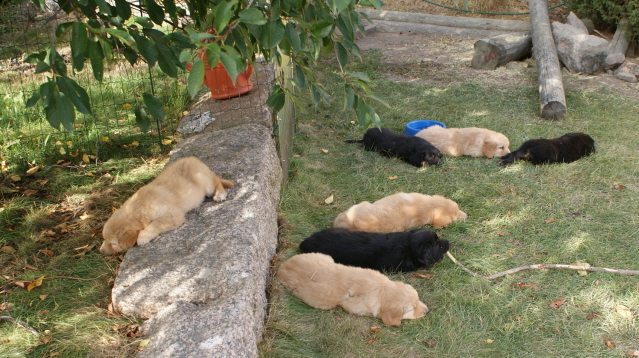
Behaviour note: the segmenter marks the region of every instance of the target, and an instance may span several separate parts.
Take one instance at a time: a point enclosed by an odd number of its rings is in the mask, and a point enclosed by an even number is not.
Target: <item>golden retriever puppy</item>
[[[442,155],[461,156],[466,155],[476,157],[480,157],[485,156],[489,158],[496,157],[500,157],[509,153],[509,140],[505,135],[488,129],[475,127],[461,128],[443,128],[440,126],[432,126],[418,132],[416,136],[420,137],[428,141],[441,151]]]
[[[142,187],[111,215],[103,227],[103,236],[104,240],[99,252],[107,254],[125,251],[134,246],[137,241],[138,246],[147,243],[161,233],[181,226],[185,221],[185,213],[199,206],[204,200],[206,196],[213,196],[214,201],[225,201],[227,193],[224,188],[233,187],[233,183],[220,178],[196,157],[186,157],[169,164],[164,169],[152,182]]]
[[[328,310],[339,306],[351,314],[381,318],[384,324],[392,326],[400,326],[402,319],[415,319],[424,316],[428,311],[427,306],[419,300],[418,294],[412,286],[401,282],[393,281],[383,274],[375,270],[336,264],[330,256],[318,253],[308,253],[294,256],[281,265],[277,274],[279,280],[291,293],[313,308]]]
[[[354,230],[372,232],[394,232],[403,231],[413,227],[431,224],[436,228],[443,228],[456,219],[467,219],[467,214],[460,210],[458,204],[451,200],[439,195],[430,196],[418,193],[405,193],[401,192],[383,198],[373,203],[365,201],[355,205],[338,215],[333,222],[333,227],[340,227]]]

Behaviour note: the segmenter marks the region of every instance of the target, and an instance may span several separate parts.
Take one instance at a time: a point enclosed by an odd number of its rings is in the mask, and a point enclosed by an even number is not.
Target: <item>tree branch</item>
[[[41,335],[40,333],[23,321],[19,320],[17,320],[9,316],[0,316],[0,321],[2,320],[11,322],[22,328],[26,329],[39,338]]]
[[[536,264],[518,267],[503,271],[489,276],[485,276],[474,272],[467,268],[453,257],[448,251],[447,255],[454,263],[473,276],[486,279],[491,280],[511,274],[523,271],[538,269],[564,269],[578,271],[600,272],[604,272],[624,275],[639,276],[639,271],[637,270],[615,269],[611,268],[576,265],[556,264]]]

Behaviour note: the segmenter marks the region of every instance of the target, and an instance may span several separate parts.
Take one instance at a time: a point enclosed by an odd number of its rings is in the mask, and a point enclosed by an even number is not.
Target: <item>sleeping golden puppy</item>
[[[333,222],[333,227],[340,227],[352,230],[375,232],[392,232],[403,231],[413,227],[431,224],[436,228],[443,228],[456,219],[467,219],[467,214],[460,210],[458,204],[451,200],[439,195],[430,196],[418,193],[405,193],[401,192],[383,198],[373,203],[365,201],[355,205],[338,215]]]
[[[488,129],[475,127],[461,128],[443,128],[440,126],[432,126],[418,132],[416,136],[425,139],[441,151],[442,155],[461,156],[466,155],[476,157],[480,157],[485,156],[489,158],[496,157],[500,157],[509,153],[509,140],[505,135]]]
[[[111,215],[103,227],[103,235],[104,241],[100,248],[100,252],[107,254],[125,251],[134,246],[137,240],[138,246],[147,243],[161,233],[181,226],[185,220],[185,213],[197,207],[204,201],[205,197],[213,195],[213,201],[224,201],[227,195],[225,188],[233,187],[233,183],[220,178],[196,157],[186,157],[169,164],[164,169],[152,182],[142,187]]]
[[[427,306],[419,300],[418,294],[412,286],[401,282],[393,281],[383,274],[375,270],[336,264],[330,256],[318,253],[308,253],[294,256],[281,265],[277,275],[282,284],[294,295],[313,308],[328,310],[339,306],[349,313],[364,316],[369,316],[382,319],[383,323],[392,326],[400,326],[402,319],[414,319],[422,317],[428,310]]]

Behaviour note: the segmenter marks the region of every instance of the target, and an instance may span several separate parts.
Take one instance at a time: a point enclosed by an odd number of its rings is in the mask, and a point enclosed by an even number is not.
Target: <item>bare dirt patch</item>
[[[502,87],[527,85],[537,86],[537,74],[534,60],[530,59],[510,63],[493,71],[473,69],[470,65],[474,52],[473,43],[481,38],[474,38],[431,35],[375,32],[357,42],[361,50],[376,49],[381,52],[382,56],[380,69],[387,79],[396,82],[407,82],[440,86],[447,86],[459,83],[471,82]],[[604,73],[588,76],[572,74],[563,69],[564,89],[569,90],[598,91],[607,90],[632,99],[639,99],[639,84],[622,81],[609,74]],[[626,59],[636,63],[636,59]]]

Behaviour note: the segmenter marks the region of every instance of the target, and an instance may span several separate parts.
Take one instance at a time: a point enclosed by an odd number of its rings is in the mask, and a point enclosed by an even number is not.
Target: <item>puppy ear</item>
[[[402,319],[403,315],[402,300],[385,300],[382,304],[380,311],[381,318],[384,324],[391,326],[400,326]]]
[[[137,229],[134,229],[130,230],[124,231],[118,240],[118,244],[122,250],[123,251],[125,251],[134,246],[141,230]]]
[[[411,251],[415,253],[420,252],[422,247],[425,246],[426,241],[423,237],[423,235],[416,233],[411,233],[410,236],[410,243]]]
[[[486,157],[491,158],[495,156],[497,148],[497,144],[493,142],[488,141],[484,141],[482,151]]]

